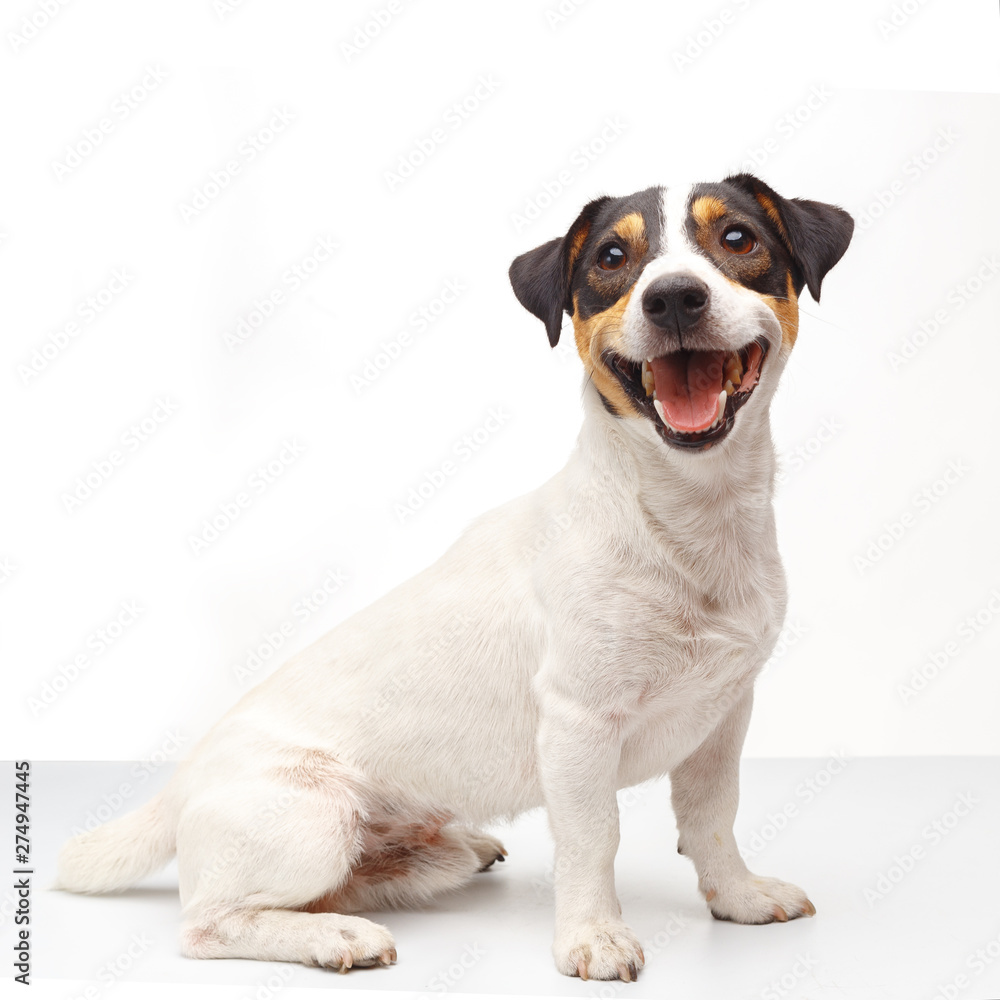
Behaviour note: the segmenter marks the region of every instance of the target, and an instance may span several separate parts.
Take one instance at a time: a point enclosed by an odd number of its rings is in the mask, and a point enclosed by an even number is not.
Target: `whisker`
[[[799,311],[811,319],[821,322],[834,327],[847,333],[847,328],[840,324],[834,322],[821,316],[814,314],[805,310],[800,307]]]

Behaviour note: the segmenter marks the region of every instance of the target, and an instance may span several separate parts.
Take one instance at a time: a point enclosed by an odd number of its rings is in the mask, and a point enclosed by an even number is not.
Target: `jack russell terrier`
[[[477,827],[545,805],[555,843],[555,963],[561,973],[584,978],[634,980],[645,961],[639,941],[621,917],[613,866],[620,835],[615,791],[669,773],[681,851],[696,865],[699,888],[715,917],[745,923],[784,921],[816,912],[800,887],[748,872],[733,836],[740,754],[751,710],[753,679],[770,655],[785,614],[786,594],[771,504],[776,465],[769,424],[770,401],[797,337],[797,299],[804,286],[818,300],[822,279],[848,248],[854,221],[838,206],[782,197],[754,176],[744,174],[680,189],[653,187],[622,198],[601,197],[587,204],[566,234],[514,259],[509,276],[518,300],[543,323],[554,347],[568,312],[585,372],[583,428],[567,466],[539,489],[478,518],[434,565],[329,632],[247,693],[198,744],[162,793],[135,812],[68,841],[60,853],[58,888],[90,894],[124,889],[177,855],[183,915],[182,950],[189,957],[290,961],[339,969],[395,962],[394,940],[385,927],[351,913],[414,904],[462,883],[506,854],[499,840]]]

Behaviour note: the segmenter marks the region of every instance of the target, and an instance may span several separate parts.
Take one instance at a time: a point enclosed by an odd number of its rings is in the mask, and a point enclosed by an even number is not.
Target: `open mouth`
[[[604,352],[602,359],[641,412],[651,420],[666,443],[678,448],[707,449],[727,436],[733,427],[737,410],[747,402],[757,385],[769,345],[765,337],[760,337],[735,351],[694,351],[684,349],[638,363],[630,361],[610,350]]]

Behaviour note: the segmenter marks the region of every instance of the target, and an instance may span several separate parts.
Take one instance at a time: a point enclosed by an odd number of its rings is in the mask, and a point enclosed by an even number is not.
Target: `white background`
[[[24,22],[10,15],[1,83],[6,102],[0,258],[5,280],[2,407],[5,486],[0,554],[10,562],[0,593],[9,718],[1,739],[11,757],[132,759],[152,752],[171,730],[195,738],[251,683],[285,657],[435,558],[473,516],[542,482],[564,463],[580,424],[580,367],[569,342],[550,352],[542,328],[512,297],[505,271],[514,255],[563,232],[586,199],[684,179],[714,179],[752,164],[781,194],[837,201],[868,223],[827,281],[821,308],[806,298],[801,335],[772,414],[787,477],[777,494],[778,532],[790,579],[789,643],[761,684],[749,755],[997,753],[1000,634],[996,535],[995,335],[1000,282],[988,280],[969,298],[953,297],[997,248],[996,10],[987,2],[926,3],[910,16],[866,2],[840,4],[835,16],[791,0],[719,5],[583,5],[557,23],[553,4],[406,3],[362,50],[352,45],[367,6],[247,1],[231,9],[201,0],[155,8],[123,2],[69,4],[27,41],[11,41]],[[305,451],[199,556],[189,539],[293,438]],[[501,429],[417,512],[401,521],[396,508],[494,408],[508,415]],[[237,350],[224,342],[259,299],[284,286],[284,302]],[[296,626],[264,668],[240,682],[234,670],[276,625]],[[70,512],[65,497],[116,447],[126,461]],[[177,408],[134,452],[120,439],[163,398]],[[131,600],[143,611],[113,646],[94,655],[95,635]],[[348,579],[307,621],[290,611],[334,570]],[[296,292],[280,276],[303,265],[321,237],[339,246]],[[351,383],[404,330],[413,340],[368,386]],[[446,137],[405,181],[386,179],[437,127]],[[72,320],[80,331],[37,375],[22,368]],[[424,331],[409,323],[452,280],[464,290]],[[88,325],[80,313],[121,268],[129,285]],[[919,693],[899,693],[948,642],[956,652]],[[250,160],[245,145],[278,111],[294,119]],[[103,117],[112,129],[74,168],[68,147],[81,151]],[[192,218],[181,215],[198,191],[217,194]],[[894,368],[890,354],[920,335],[914,356]],[[241,167],[221,191],[210,184],[232,159]],[[464,118],[451,111],[479,88],[482,101]],[[82,652],[88,665],[70,682],[59,673]],[[934,339],[919,333],[941,308],[946,320]],[[149,68],[166,78],[143,94]],[[121,92],[140,95],[123,118]],[[544,193],[564,170],[561,193]],[[978,612],[986,626],[961,629]]]
[[[786,475],[777,496],[778,533],[790,580],[789,643],[761,683],[748,755],[997,753],[999,617],[971,632],[961,626],[1000,593],[996,534],[995,340],[1000,281],[988,280],[959,307],[953,294],[997,251],[996,11],[990,3],[927,3],[892,27],[892,5],[840,4],[835,17],[790,0],[720,5],[583,5],[557,23],[552,4],[406,3],[362,50],[351,43],[368,16],[365,4],[243,2],[230,10],[205,0],[158,7],[112,2],[67,5],[28,41],[11,41],[24,22],[11,16],[1,83],[6,100],[0,259],[5,279],[3,556],[10,562],[0,595],[10,719],[1,734],[9,756],[134,760],[156,749],[172,730],[192,739],[276,663],[435,558],[475,514],[536,486],[563,465],[580,425],[580,367],[568,339],[551,353],[541,325],[516,304],[505,273],[512,256],[563,232],[586,199],[684,179],[715,179],[750,165],[782,194],[836,201],[868,223],[826,282],[822,307],[806,299],[800,338],[772,414]],[[190,538],[292,439],[305,449],[217,540],[196,556]],[[401,520],[397,507],[498,406],[507,420],[419,511]],[[236,350],[224,340],[275,287],[286,291],[281,306]],[[282,621],[295,626],[269,663],[241,682],[234,671]],[[116,447],[125,461],[71,512],[66,497]],[[120,439],[164,397],[177,409],[133,452]],[[132,600],[143,612],[113,645],[96,654],[94,634]],[[303,267],[321,237],[338,247],[296,292],[281,283],[287,268]],[[291,610],[334,570],[348,579],[307,621]],[[351,380],[405,329],[413,340],[368,386]],[[452,280],[464,290],[422,331],[409,320]],[[942,308],[947,322],[900,367],[890,357]],[[80,332],[36,374],[23,367],[72,320]],[[446,138],[404,181],[388,178],[437,127]],[[88,325],[81,311],[122,269],[129,285]],[[949,641],[957,651],[919,693],[899,693]],[[245,144],[278,112],[294,118],[250,159]],[[71,160],[103,117],[112,127],[90,154]],[[181,213],[199,191],[217,194],[192,218]],[[234,159],[241,168],[220,191],[210,183]],[[81,652],[88,665],[69,682],[58,676]],[[138,86],[138,100],[123,118],[120,94]],[[166,78],[143,94],[149,68]],[[479,87],[478,108],[454,112]],[[544,195],[563,170],[562,192]]]
[[[360,51],[345,50],[382,2],[71,2],[46,22],[43,1],[5,5],[0,65],[5,151],[0,160],[3,469],[0,604],[4,694],[0,754],[15,758],[128,760],[180,755],[258,676],[436,557],[475,514],[540,484],[564,463],[580,424],[580,365],[567,342],[550,352],[541,325],[514,301],[505,272],[513,256],[563,232],[587,199],[655,184],[714,179],[750,166],[782,194],[839,202],[865,224],[825,285],[821,307],[805,298],[801,334],[772,413],[785,473],[775,503],[792,598],[783,650],[760,681],[748,756],[998,754],[999,552],[994,526],[997,490],[995,346],[1000,280],[957,294],[978,272],[996,278],[998,133],[997,9],[987,0],[847,0],[834,7],[785,1],[600,4],[542,0],[489,5],[431,0],[403,3]],[[912,816],[852,876],[855,895],[953,801],[948,786],[924,803],[918,775],[892,792],[915,802]],[[292,439],[304,450],[200,556],[189,539]],[[339,249],[234,351],[224,339],[326,237]],[[413,516],[398,517],[398,505],[499,407],[505,423]],[[935,960],[943,983],[996,927],[980,916]],[[70,512],[64,497],[117,447],[127,460]],[[235,671],[284,621],[293,623],[278,652],[246,681]],[[176,409],[135,452],[120,440],[166,397]],[[92,646],[126,601],[143,610],[115,644],[95,657]],[[367,387],[351,382],[405,329],[413,340]],[[241,169],[194,219],[180,212],[233,159]],[[446,137],[402,184],[386,179],[438,127]],[[742,816],[744,836],[762,828],[787,791],[775,787]],[[451,281],[464,290],[423,332],[409,323]],[[88,325],[80,311],[121,270],[129,285]],[[252,161],[240,150],[279,112],[294,119]],[[74,320],[79,332],[32,378],[22,368]],[[347,577],[305,620],[293,611],[332,574]],[[950,920],[947,894],[908,883],[933,917]],[[105,117],[111,130],[75,167],[64,166]],[[463,119],[451,112],[478,88],[485,99]],[[893,981],[876,955],[868,983]],[[120,95],[135,88],[139,100],[122,118]],[[67,665],[82,653],[89,664],[69,682]],[[969,866],[964,893],[984,876]],[[144,95],[150,69],[165,79]]]

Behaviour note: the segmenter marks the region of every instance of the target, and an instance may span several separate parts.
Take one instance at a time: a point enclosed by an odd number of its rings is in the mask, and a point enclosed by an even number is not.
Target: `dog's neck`
[[[609,413],[591,384],[584,391],[585,418],[578,447],[593,480],[607,484],[610,502],[638,504],[654,538],[658,539],[666,557],[707,591],[739,589],[742,569],[748,569],[762,548],[761,541],[774,536],[772,497],[776,463],[766,405],[740,414],[740,425],[725,445],[700,453],[687,453],[667,446],[650,426]],[[745,578],[749,584],[755,574],[747,572]]]

